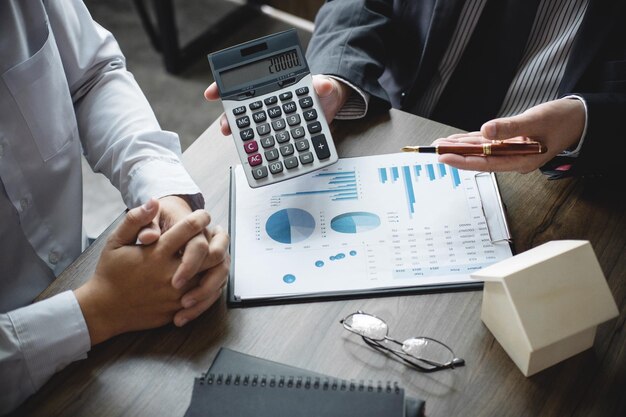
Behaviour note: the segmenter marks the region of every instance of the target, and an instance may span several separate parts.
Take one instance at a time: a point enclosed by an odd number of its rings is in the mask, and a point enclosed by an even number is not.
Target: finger
[[[144,245],[149,245],[157,241],[161,234],[161,229],[159,225],[160,221],[160,212],[152,221],[152,222],[140,230],[137,239],[137,243]]]
[[[315,75],[312,82],[316,92],[319,97],[322,98],[326,97],[333,93],[335,87],[330,78],[318,75]]]
[[[189,241],[195,236],[203,232],[203,230],[210,222],[210,216],[205,210],[196,210],[174,225],[161,236],[158,243],[161,249],[167,254],[172,255],[176,253]]]
[[[457,143],[459,138],[468,137],[474,137],[472,136],[482,137],[482,136],[481,132],[467,132],[469,133],[464,133],[454,134],[447,137],[439,138],[434,141],[433,141],[431,145],[437,145],[443,143]]]
[[[209,232],[209,246],[208,255],[205,259],[201,269],[203,270],[211,268],[223,262],[228,253],[228,251],[230,240],[229,236],[221,226],[216,226],[213,230]]]
[[[210,307],[213,303],[219,299],[227,281],[228,273],[227,261],[205,273],[199,285],[191,291],[184,295],[181,301],[183,308],[175,314],[174,323],[178,326],[182,326],[191,320],[196,318]]]
[[[220,97],[218,88],[216,83],[214,82],[205,90],[204,95],[205,99],[209,101],[214,101],[219,99]]]
[[[465,156],[453,154],[445,154],[438,157],[439,162],[464,170],[468,170],[490,172],[500,172],[517,171],[525,173],[537,168],[543,164],[543,157],[534,155],[514,156],[500,156],[494,157],[472,156]]]
[[[320,104],[323,110],[326,119],[329,123],[334,119],[336,114],[343,106],[347,98],[349,90],[349,87],[333,78],[318,75],[313,76],[313,85],[319,98]]]
[[[209,252],[209,243],[203,233],[200,233],[187,242],[185,246],[183,256],[180,264],[172,277],[172,284],[174,288],[179,289],[189,280],[199,272],[203,263]]]
[[[110,244],[115,248],[127,245],[133,244],[137,241],[138,235],[141,229],[149,225],[157,215],[159,210],[159,203],[157,199],[152,198],[147,202],[139,207],[134,208],[128,211],[121,222],[109,237],[108,242]]]
[[[530,113],[524,113],[512,117],[497,119],[489,121],[482,125],[481,130],[481,134],[486,138],[492,140],[503,140],[519,136],[533,137],[538,134],[537,130],[540,125],[534,117],[532,112]]]
[[[222,133],[224,136],[228,136],[232,134],[232,132],[230,128],[229,123],[224,113],[220,118],[220,129]]]

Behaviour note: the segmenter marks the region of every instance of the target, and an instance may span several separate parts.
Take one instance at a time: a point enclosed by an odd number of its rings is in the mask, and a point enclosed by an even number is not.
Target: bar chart
[[[341,171],[323,172],[315,174],[310,177],[310,183],[315,186],[306,190],[300,190],[293,192],[280,194],[275,197],[299,197],[321,195],[327,195],[331,201],[338,201],[359,200],[359,195],[357,185],[357,173],[353,170],[346,171]]]

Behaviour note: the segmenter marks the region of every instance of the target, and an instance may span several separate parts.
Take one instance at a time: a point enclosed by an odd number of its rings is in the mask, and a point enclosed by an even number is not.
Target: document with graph
[[[293,301],[308,298],[315,299],[419,291],[451,290],[481,286],[468,277],[472,272],[512,256],[508,228],[494,175],[460,170],[437,162],[436,156],[410,153],[340,159],[335,165],[294,179],[255,189],[249,188],[241,165],[232,169],[230,224],[232,265],[228,291],[230,305]]]

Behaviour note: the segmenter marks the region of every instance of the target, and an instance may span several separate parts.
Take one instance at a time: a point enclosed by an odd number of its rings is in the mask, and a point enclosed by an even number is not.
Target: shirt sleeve
[[[90,340],[88,330],[78,303],[72,291],[68,291],[50,298],[16,310],[0,315],[0,388],[0,416],[18,406],[22,401],[35,392],[54,374],[72,362],[86,357],[90,347]]]
[[[350,94],[341,108],[334,117],[339,120],[350,120],[362,118],[367,114],[370,95],[347,80],[341,77],[330,75],[326,77],[332,78],[348,86],[350,90]]]
[[[121,193],[127,207],[136,207],[152,197],[158,198],[173,194],[194,195],[201,192],[182,165],[180,144],[177,134],[161,129],[150,106],[131,73],[127,71],[124,57],[112,34],[95,22],[82,2],[78,0],[50,0],[48,7],[50,25],[57,44],[74,104],[79,134],[86,158],[93,169],[104,174]]]

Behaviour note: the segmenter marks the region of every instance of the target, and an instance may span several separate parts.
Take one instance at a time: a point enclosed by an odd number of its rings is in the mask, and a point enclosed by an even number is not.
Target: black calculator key
[[[287,144],[280,147],[280,151],[283,156],[288,156],[293,154],[294,152],[294,146],[291,144]]]
[[[282,132],[277,132],[275,136],[278,143],[282,143],[286,142],[290,140],[290,137],[289,132],[285,131],[280,131]]]
[[[237,127],[241,129],[249,126],[250,124],[250,120],[249,116],[245,116],[243,117],[237,118],[236,121]]]
[[[270,133],[271,131],[271,129],[268,123],[265,123],[257,126],[257,131],[259,135],[265,135]]]
[[[302,109],[308,108],[313,106],[313,101],[311,97],[304,97],[299,100],[300,105]]]
[[[262,162],[262,157],[259,153],[252,155],[248,156],[248,161],[251,167],[252,166],[256,166],[261,164]]]
[[[288,114],[291,113],[295,112],[297,109],[296,103],[294,102],[289,102],[282,105],[284,112]]]
[[[254,111],[254,110],[258,110],[258,109],[262,108],[263,105],[261,101],[258,101],[251,103],[249,106],[250,109]]]
[[[260,141],[263,148],[269,148],[275,145],[275,141],[273,136],[268,136],[266,137],[261,139]]]
[[[278,159],[279,155],[279,154],[278,150],[274,148],[275,149],[272,149],[265,151],[265,156],[268,161],[272,161]]]
[[[297,114],[288,115],[286,119],[289,126],[294,126],[299,124],[301,120],[299,115]]]
[[[300,154],[299,158],[301,163],[304,165],[304,164],[308,164],[313,162],[314,159],[312,153],[310,152],[305,152],[307,153]]]
[[[292,169],[297,167],[298,165],[298,159],[299,158],[295,157],[284,158],[285,167],[288,169]]]
[[[291,130],[291,134],[294,139],[298,139],[304,136],[305,134],[305,132],[304,127],[300,126],[297,127]]]
[[[274,162],[269,164],[269,169],[272,174],[277,174],[283,171],[283,166],[282,162],[278,161]]]
[[[247,111],[246,110],[245,106],[241,106],[233,109],[233,114],[236,116],[243,114]]]
[[[320,122],[318,121],[311,123],[307,126],[309,133],[313,134],[318,133],[322,130],[322,127]]]
[[[296,94],[296,95],[301,96],[309,93],[309,91],[308,87],[302,87],[295,90]]]
[[[292,93],[290,92],[284,92],[279,95],[280,100],[283,101],[288,100],[292,98]]]
[[[279,119],[272,121],[272,126],[275,131],[277,131],[285,129],[286,125],[285,120],[281,118],[282,119]]]
[[[330,151],[325,137],[322,133],[321,135],[313,136],[311,139],[312,144],[318,158],[318,159],[322,160],[326,159],[330,157]]]
[[[256,180],[264,178],[268,176],[268,172],[267,167],[263,166],[259,166],[261,167],[253,168],[252,171],[253,176]]]
[[[298,151],[301,152],[309,149],[309,143],[307,139],[303,139],[295,141],[295,146]]]
[[[244,149],[247,154],[251,154],[258,151],[258,145],[256,141],[249,141],[244,144]]]
[[[267,118],[265,111],[260,111],[252,114],[253,119],[256,123],[260,123],[265,121]]]
[[[276,96],[272,96],[265,99],[264,102],[267,105],[271,105],[277,103],[277,101],[278,101]]]
[[[315,109],[310,109],[303,112],[303,116],[306,122],[307,121],[311,121],[316,119],[318,115]]]
[[[281,116],[282,114],[281,108],[279,106],[275,106],[268,109],[268,113],[270,117],[271,118],[275,118]]]
[[[254,132],[252,128],[247,128],[240,131],[240,135],[241,139],[245,141],[254,138]]]

